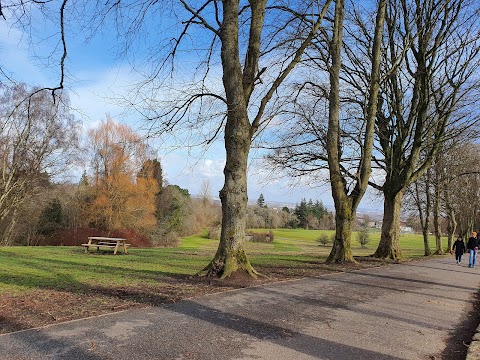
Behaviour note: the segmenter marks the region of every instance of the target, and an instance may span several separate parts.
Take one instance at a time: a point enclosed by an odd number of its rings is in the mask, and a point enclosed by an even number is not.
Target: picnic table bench
[[[97,252],[101,249],[113,249],[115,255],[120,247],[126,255],[127,253],[127,248],[132,244],[127,244],[125,238],[98,237],[94,236],[95,237],[88,237],[88,243],[81,244],[85,249],[85,253],[91,248],[97,248]]]

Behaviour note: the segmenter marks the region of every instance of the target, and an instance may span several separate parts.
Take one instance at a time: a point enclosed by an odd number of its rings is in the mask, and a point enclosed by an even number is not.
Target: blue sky
[[[138,114],[127,111],[109,98],[113,93],[121,95],[124,88],[137,80],[127,59],[120,60],[115,56],[111,45],[115,40],[105,35],[99,35],[87,43],[77,40],[82,37],[67,38],[68,43],[67,74],[65,85],[69,92],[72,105],[76,110],[76,116],[81,119],[85,130],[95,127],[108,114],[119,122],[125,123],[138,131],[144,124]],[[158,151],[164,171],[169,183],[178,185],[189,190],[191,194],[200,194],[202,184],[206,179],[210,184],[212,196],[216,197],[223,184],[223,168],[225,160],[225,152],[221,138],[204,153],[196,149],[188,149],[176,146],[166,139],[156,138],[152,143]],[[254,202],[262,192],[267,202],[297,204],[303,198],[322,201],[331,210],[333,205],[329,187],[311,183],[308,179],[292,181],[271,173],[262,162],[261,154],[253,150],[249,167],[249,199]],[[55,86],[58,82],[58,62],[53,58],[48,68],[45,61],[38,61],[26,41],[28,37],[17,29],[9,28],[5,21],[0,21],[0,33],[6,34],[0,38],[0,57],[3,67],[9,71],[14,79],[33,85],[46,86]],[[363,208],[368,209],[381,210],[381,201],[377,198],[368,195],[362,203]],[[46,48],[37,49],[40,53]],[[75,173],[82,173],[80,169]]]

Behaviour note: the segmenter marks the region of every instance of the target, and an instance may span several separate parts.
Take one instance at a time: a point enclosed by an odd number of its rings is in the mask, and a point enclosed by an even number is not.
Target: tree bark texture
[[[351,243],[352,231],[355,215],[348,200],[346,199],[339,204],[335,206],[336,210],[335,215],[335,224],[336,230],[334,243],[332,249],[326,262],[329,263],[355,262],[351,249]]]
[[[396,193],[384,193],[384,213],[381,236],[380,242],[374,256],[380,258],[389,258],[395,260],[401,260],[402,256],[400,246],[400,221],[401,205],[403,197],[403,191]]]
[[[430,256],[431,254],[431,252],[429,244],[429,234],[428,229],[422,228],[422,232],[424,245],[424,256]]]

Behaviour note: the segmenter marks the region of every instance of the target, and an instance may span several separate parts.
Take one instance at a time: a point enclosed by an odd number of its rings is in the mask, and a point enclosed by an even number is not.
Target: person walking
[[[478,243],[477,234],[476,232],[472,232],[471,236],[468,241],[467,244],[467,248],[469,252],[469,263],[468,267],[470,267],[475,268],[477,252],[478,252]]]
[[[464,242],[461,237],[458,237],[456,241],[454,243],[451,251],[452,253],[455,252],[456,263],[460,265],[461,261],[462,256],[466,250],[466,247]]]

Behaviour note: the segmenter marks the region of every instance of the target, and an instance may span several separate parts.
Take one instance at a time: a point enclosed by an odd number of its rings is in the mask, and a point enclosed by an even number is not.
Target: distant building
[[[403,233],[407,233],[411,234],[415,232],[414,231],[413,227],[407,225],[401,224],[400,227],[400,232]]]

